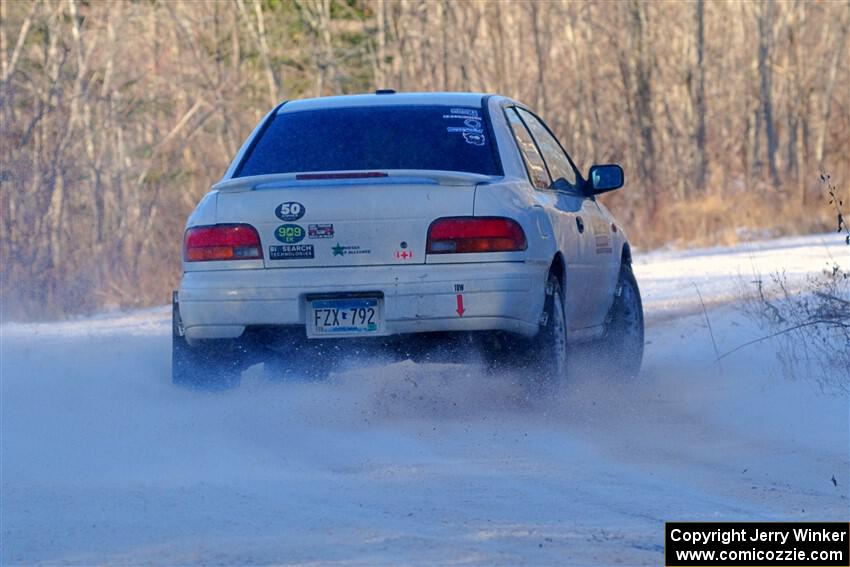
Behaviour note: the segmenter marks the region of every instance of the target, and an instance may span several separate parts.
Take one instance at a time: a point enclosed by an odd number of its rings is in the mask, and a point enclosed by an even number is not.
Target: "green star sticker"
[[[345,249],[338,243],[332,248],[333,252],[333,256],[340,256],[344,255]]]

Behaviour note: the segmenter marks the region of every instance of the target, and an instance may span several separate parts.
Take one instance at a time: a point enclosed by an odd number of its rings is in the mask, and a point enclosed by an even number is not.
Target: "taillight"
[[[434,254],[496,252],[522,251],[528,248],[525,235],[520,225],[512,219],[497,217],[453,217],[439,219],[433,222],[429,228],[427,246],[427,253]]]
[[[215,261],[259,259],[263,258],[260,238],[255,228],[246,224],[222,224],[218,225],[195,227],[187,230],[184,239],[184,259],[189,262],[198,261]]]

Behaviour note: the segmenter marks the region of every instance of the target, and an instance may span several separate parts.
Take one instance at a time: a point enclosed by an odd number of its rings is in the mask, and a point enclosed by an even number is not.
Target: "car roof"
[[[283,113],[330,108],[369,106],[416,105],[437,105],[471,107],[482,107],[482,101],[487,94],[481,93],[451,92],[409,92],[407,93],[375,94],[365,94],[334,96],[303,99],[288,101],[280,107],[278,113]]]

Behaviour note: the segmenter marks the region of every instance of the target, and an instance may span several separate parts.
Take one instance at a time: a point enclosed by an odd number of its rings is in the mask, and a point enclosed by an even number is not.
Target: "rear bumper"
[[[500,330],[531,336],[537,333],[544,300],[545,265],[519,262],[494,263],[326,268],[250,269],[185,272],[181,281],[178,298],[183,327],[189,340],[239,337],[247,326],[304,326],[306,318],[306,295],[355,292],[381,292],[384,298],[385,335],[426,332]],[[458,312],[457,294],[462,294],[464,311],[462,317]]]

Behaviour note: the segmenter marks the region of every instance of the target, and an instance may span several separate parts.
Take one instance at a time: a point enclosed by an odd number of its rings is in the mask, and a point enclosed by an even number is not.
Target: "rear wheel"
[[[541,390],[550,390],[557,389],[567,372],[567,326],[565,317],[561,284],[557,277],[550,273],[547,281],[544,314],[541,328],[534,340],[529,368],[532,372],[532,385]]]
[[[560,281],[551,273],[547,279],[544,309],[539,332],[533,339],[527,339],[510,334],[496,333],[484,335],[479,343],[489,371],[493,375],[505,371],[522,373],[524,383],[533,395],[538,396],[557,390],[567,373],[567,328]]]
[[[237,340],[215,340],[203,341],[196,345],[190,345],[183,333],[178,304],[174,302],[172,308],[172,382],[176,385],[193,388],[210,388],[214,389],[229,388],[239,385],[247,356],[246,346]]]
[[[644,318],[639,288],[630,265],[624,264],[621,269],[613,303],[609,313],[605,336],[603,340],[604,358],[611,367],[608,373],[622,379],[637,377],[641,367],[644,347]]]

